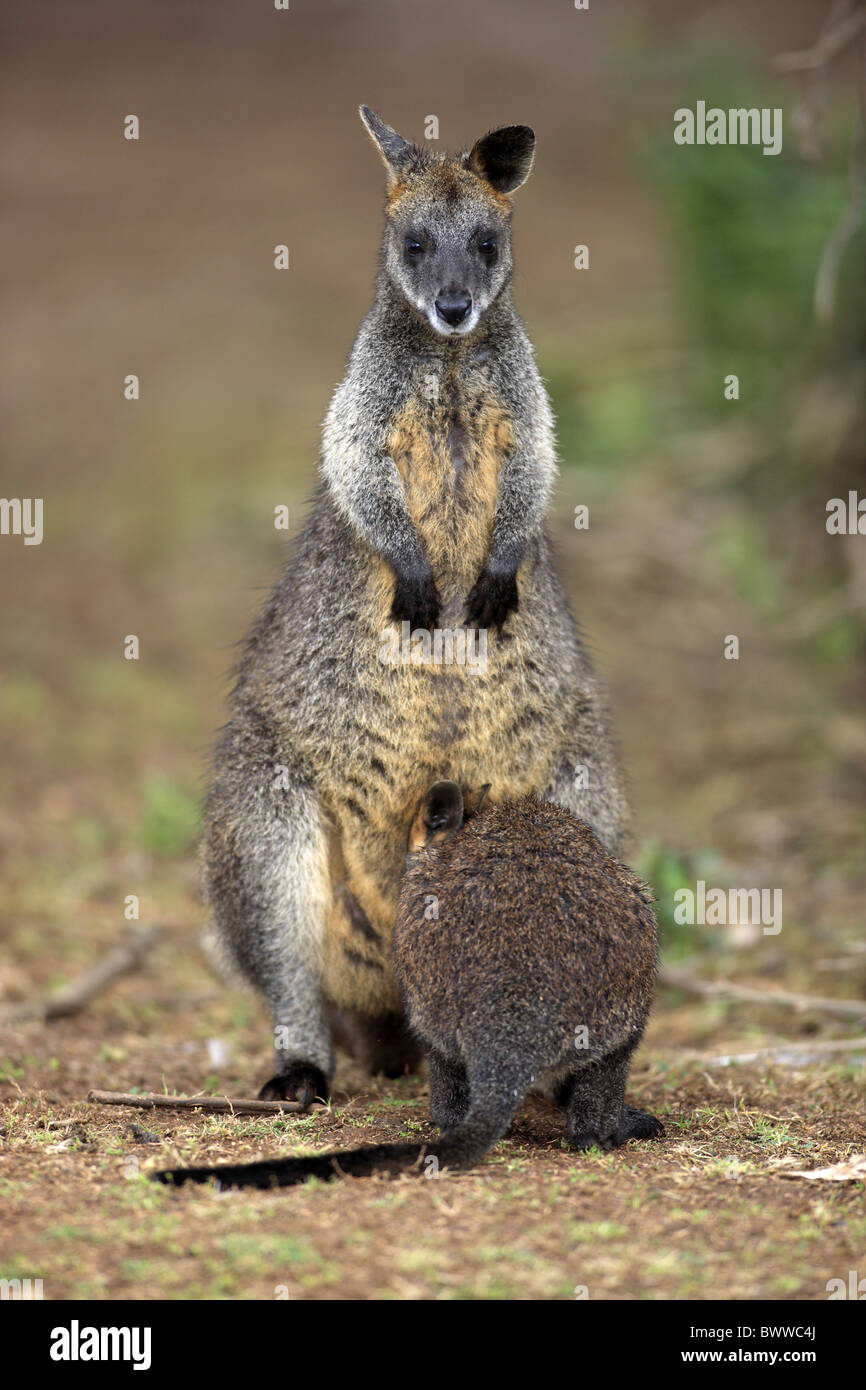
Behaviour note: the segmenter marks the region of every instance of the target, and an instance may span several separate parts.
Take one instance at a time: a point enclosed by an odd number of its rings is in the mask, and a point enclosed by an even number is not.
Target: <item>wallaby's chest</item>
[[[510,413],[483,378],[441,377],[433,373],[420,374],[415,390],[395,416],[386,445],[403,482],[408,510],[441,588],[447,593],[465,592],[475,581],[490,548],[501,467],[513,446],[514,430]]]

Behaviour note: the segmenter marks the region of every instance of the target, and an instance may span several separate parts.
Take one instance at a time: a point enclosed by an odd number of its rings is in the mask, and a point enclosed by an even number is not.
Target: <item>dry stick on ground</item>
[[[817,1042],[780,1044],[750,1052],[713,1055],[687,1050],[674,1054],[676,1061],[699,1063],[704,1066],[726,1067],[731,1065],[770,1061],[776,1061],[793,1065],[805,1065],[846,1054],[866,1053],[866,1035],[855,1038]]]
[[[94,1090],[88,1093],[87,1100],[92,1103],[117,1106],[126,1106],[143,1109],[200,1109],[216,1113],[225,1113],[241,1115],[252,1115],[272,1113],[308,1113],[328,1110],[328,1105],[315,1103],[304,1111],[299,1102],[247,1100],[224,1097],[179,1097],[157,1093],[141,1094]]]
[[[116,979],[137,969],[145,956],[161,938],[162,928],[155,925],[130,930],[126,940],[111,951],[97,964],[69,984],[41,1001],[12,1006],[0,1013],[0,1023],[14,1023],[32,1020],[48,1021],[78,1013],[98,994]]]
[[[681,989],[705,997],[726,997],[731,999],[769,1004],[782,1004],[803,1011],[812,1009],[838,1017],[862,1020],[866,1018],[866,1001],[810,996],[783,990],[768,990],[724,980],[710,981],[698,979],[687,970],[666,966],[659,971],[658,981],[661,986]]]

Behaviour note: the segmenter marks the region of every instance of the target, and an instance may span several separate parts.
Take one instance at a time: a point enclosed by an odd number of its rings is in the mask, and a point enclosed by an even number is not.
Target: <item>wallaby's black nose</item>
[[[471,296],[464,291],[444,291],[435,301],[435,306],[440,317],[451,327],[457,327],[467,316],[471,308]]]

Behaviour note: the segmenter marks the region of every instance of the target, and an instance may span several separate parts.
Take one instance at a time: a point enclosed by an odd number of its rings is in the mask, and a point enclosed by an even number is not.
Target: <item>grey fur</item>
[[[419,150],[368,112],[363,116],[388,165],[392,186],[376,293],[324,422],[320,483],[311,517],[246,644],[238,669],[230,719],[216,750],[203,853],[205,888],[222,951],[264,996],[283,1031],[276,1075],[262,1093],[307,1099],[326,1091],[334,1065],[327,1011],[342,1008],[390,1020],[401,1008],[388,954],[409,819],[420,797],[435,778],[452,778],[464,787],[493,782],[506,798],[538,792],[584,818],[613,853],[621,846],[626,809],[602,697],[551,559],[544,517],[556,470],[551,411],[528,338],[511,301],[510,209],[500,190],[525,179],[533,153],[526,127],[509,127],[453,159]],[[381,632],[404,618],[416,626],[476,624],[490,629],[486,672],[382,665]],[[472,322],[466,331],[448,332],[431,320],[444,275],[472,293]],[[430,502],[411,500],[414,448],[425,449],[428,431],[438,450],[447,436],[448,458],[433,467]],[[421,229],[434,249],[420,277],[412,281],[400,258],[408,223]],[[491,449],[499,460],[489,518],[479,480]],[[478,260],[476,231],[496,224],[496,264]],[[394,457],[401,428],[409,440],[409,464]],[[364,916],[373,925],[366,936],[355,929]]]

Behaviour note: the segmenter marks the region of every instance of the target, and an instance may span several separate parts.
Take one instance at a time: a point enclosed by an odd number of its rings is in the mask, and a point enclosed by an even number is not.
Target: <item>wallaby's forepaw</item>
[[[306,1110],[316,1099],[327,1100],[329,1093],[329,1083],[323,1072],[314,1064],[306,1061],[294,1061],[264,1084],[259,1093],[258,1100],[284,1100],[297,1102]]]
[[[432,574],[421,576],[397,576],[390,618],[399,622],[408,622],[413,630],[417,628],[435,629],[439,617],[441,600]]]
[[[664,1136],[664,1127],[661,1121],[651,1114],[625,1104],[622,1109],[617,1136],[617,1144],[624,1144],[630,1139],[648,1140]]]
[[[484,629],[495,627],[501,630],[509,614],[518,608],[518,594],[516,572],[496,573],[485,567],[467,599],[467,625]]]

